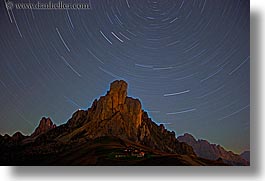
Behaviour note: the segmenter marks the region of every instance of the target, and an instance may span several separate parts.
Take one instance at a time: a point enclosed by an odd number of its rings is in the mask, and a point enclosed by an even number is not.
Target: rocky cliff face
[[[185,154],[194,154],[194,153],[191,147],[184,143],[180,143],[176,140],[175,133],[166,130],[163,125],[158,126],[148,117],[147,113],[142,110],[141,103],[139,100],[127,96],[127,89],[128,85],[125,81],[121,80],[119,81],[115,81],[110,85],[110,89],[105,96],[100,97],[100,99],[94,101],[91,108],[86,111],[77,111],[68,122],[69,129],[74,131],[60,138],[63,140],[71,140],[82,133],[85,138],[93,139],[104,136],[113,136],[133,141],[165,152]]]
[[[193,149],[197,156],[208,159],[215,160],[222,159],[225,163],[235,165],[249,165],[249,162],[238,155],[230,151],[225,150],[222,146],[214,144],[210,144],[208,141],[204,140],[197,140],[190,134],[186,133],[182,136],[177,137],[178,141],[186,143],[191,146],[193,147]]]
[[[43,117],[40,122],[38,126],[35,130],[31,135],[31,137],[36,137],[43,133],[47,132],[48,131],[51,129],[55,128],[57,126],[50,120],[52,119]]]
[[[100,97],[100,99],[94,101],[91,108],[86,111],[80,110],[75,113],[68,123],[70,127],[81,127],[86,130],[86,134],[88,138],[94,139],[98,137],[111,135],[114,136],[119,136],[123,138],[132,139],[137,136],[137,130],[141,123],[142,117],[142,113],[141,104],[139,100],[127,97],[127,83],[124,81],[115,81],[110,85],[110,89],[105,96]],[[81,130],[75,130],[75,132],[79,132]]]

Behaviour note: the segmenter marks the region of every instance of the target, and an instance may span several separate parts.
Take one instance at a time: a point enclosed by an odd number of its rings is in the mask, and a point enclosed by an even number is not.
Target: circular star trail
[[[116,79],[123,79],[129,83],[129,95],[140,99],[144,108],[155,123],[164,123],[168,129],[175,131],[177,135],[187,132],[191,133],[198,138],[203,138],[222,145],[228,149],[238,152],[249,149],[250,80],[249,25],[249,2],[240,0],[104,0],[90,0],[91,9],[82,10],[70,10],[7,9],[5,3],[1,0],[0,13],[0,23],[1,29],[0,40],[0,100],[1,134],[7,133],[11,134],[18,130],[28,135],[33,130],[42,116],[49,116],[57,124],[65,123],[76,109],[86,109],[90,106],[94,99],[106,93],[110,82]],[[67,2],[89,2],[87,1],[63,1]],[[15,4],[22,1],[11,1]],[[38,2],[31,0],[31,4]]]

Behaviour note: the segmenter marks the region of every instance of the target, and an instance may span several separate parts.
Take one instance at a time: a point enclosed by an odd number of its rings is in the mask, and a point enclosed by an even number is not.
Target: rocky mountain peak
[[[194,136],[188,133],[184,133],[186,134],[182,135],[188,139],[196,140],[194,139],[196,138],[192,137]]]
[[[17,132],[13,134],[10,140],[14,142],[19,142],[23,140],[23,139],[27,137],[25,136],[20,132]]]
[[[120,110],[122,106],[120,105],[124,105],[126,100],[127,94],[127,89],[128,85],[125,81],[121,80],[117,80],[113,82],[112,82],[110,86],[110,89],[107,94],[106,97],[112,110],[112,112],[116,112]],[[111,106],[110,104],[111,102]]]
[[[113,102],[113,107],[117,107],[117,106],[125,103],[125,100],[127,96],[127,89],[128,85],[125,81],[121,80],[117,80],[113,82],[112,82],[110,86],[110,91],[109,89],[108,96],[109,94],[112,98]]]
[[[100,97],[100,99],[94,101],[92,106],[89,111],[89,119],[93,122],[99,122],[105,120],[109,120],[109,123],[113,123],[113,125],[128,124],[133,130],[134,126],[136,128],[141,124],[141,120],[142,114],[141,104],[139,100],[129,97],[127,97],[127,89],[128,85],[125,81],[121,80],[117,80],[113,82],[112,82],[110,86],[110,89],[105,96]],[[95,124],[93,125],[97,125],[99,124]],[[112,122],[115,121],[115,123]]]
[[[127,92],[128,84],[122,80],[116,80],[110,84],[110,88],[105,96],[101,96],[98,100],[96,99],[88,110],[80,110],[73,114],[72,118],[68,121],[67,126],[70,126],[69,130],[74,130],[71,134],[60,138],[63,140],[73,140],[77,138],[84,137],[87,139],[94,139],[106,136],[112,136],[132,141],[152,148],[171,153],[190,154],[194,154],[192,148],[186,144],[178,142],[175,136],[175,133],[169,131],[162,125],[158,126],[149,118],[147,113],[142,109],[141,102],[137,99],[127,96]]]
[[[51,129],[55,128],[57,126],[50,120],[52,119],[48,118],[42,117],[38,126],[35,130],[31,135],[31,137],[35,137],[41,134],[46,132]]]
[[[182,136],[179,136],[178,139],[179,141],[189,143],[187,144],[192,145],[196,143],[196,139],[193,137],[194,136],[188,133],[186,133]]]

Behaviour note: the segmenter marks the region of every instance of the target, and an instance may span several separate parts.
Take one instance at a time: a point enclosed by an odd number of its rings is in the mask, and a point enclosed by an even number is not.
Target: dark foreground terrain
[[[93,141],[73,142],[70,144],[56,144],[50,143],[46,145],[39,145],[35,143],[31,143],[21,146],[12,146],[7,148],[1,147],[0,151],[1,155],[0,160],[1,165],[84,165],[107,165],[111,166],[114,165],[118,166],[125,165],[139,165],[154,166],[158,165],[169,166],[187,166],[191,165],[195,166],[212,165],[227,165],[220,161],[214,161],[200,158],[194,155],[187,155],[163,153],[163,152],[157,150],[153,150],[149,148],[129,141],[125,141],[114,137],[102,137]],[[131,153],[124,151],[131,149]],[[142,155],[139,154],[141,151]]]

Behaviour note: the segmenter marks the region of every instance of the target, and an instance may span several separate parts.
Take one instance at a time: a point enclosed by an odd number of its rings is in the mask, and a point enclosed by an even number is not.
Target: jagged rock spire
[[[51,129],[55,128],[57,126],[50,120],[52,119],[48,118],[42,117],[38,126],[35,130],[31,135],[31,137],[35,137],[41,134],[46,132]]]

